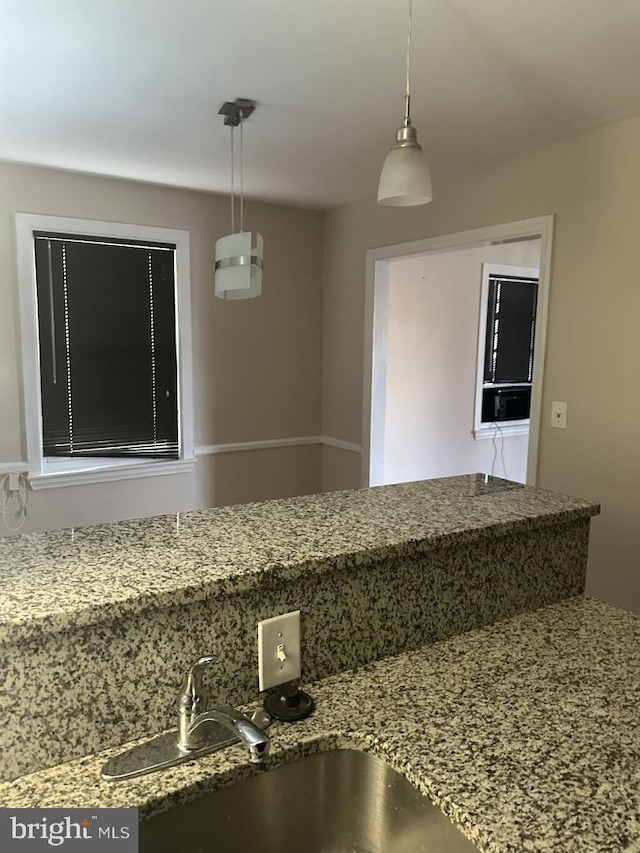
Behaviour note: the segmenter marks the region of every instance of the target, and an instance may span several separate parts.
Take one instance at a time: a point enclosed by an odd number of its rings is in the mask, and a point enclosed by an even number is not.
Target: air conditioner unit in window
[[[515,385],[496,387],[484,387],[482,394],[482,422],[487,423],[528,419],[530,415],[531,385]]]

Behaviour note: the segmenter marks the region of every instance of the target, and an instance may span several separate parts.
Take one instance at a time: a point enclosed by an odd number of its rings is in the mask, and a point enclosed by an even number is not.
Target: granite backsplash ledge
[[[19,641],[0,644],[1,665],[7,674],[5,690],[1,698],[4,724],[2,737],[2,779],[12,778],[173,726],[176,692],[189,663],[206,652],[220,661],[207,675],[209,692],[214,701],[247,702],[257,694],[256,622],[292,609],[302,610],[303,680],[317,680],[364,663],[421,646],[583,592],[590,516],[597,510],[591,504],[552,496],[555,514],[547,507],[542,525],[531,522],[520,528],[508,522],[486,522],[482,538],[451,535],[424,547],[424,540],[399,540],[385,557],[362,550],[356,559],[327,558],[326,549],[319,555],[323,570],[315,572],[305,543],[309,570],[291,575],[263,571],[249,587],[227,585],[206,597],[164,599],[161,606],[150,605],[98,622],[76,624],[72,618],[64,630],[31,630]],[[252,533],[263,551],[270,531],[255,525]],[[191,560],[204,559],[202,548],[197,546]],[[521,521],[522,501],[511,515]],[[411,513],[412,502],[405,493],[405,512]],[[159,556],[153,551],[146,558],[145,567]],[[456,499],[449,497],[450,512],[455,512]],[[212,511],[212,525],[220,524],[216,511]],[[245,521],[246,507],[237,507]],[[540,493],[531,490],[540,505]],[[354,523],[348,515],[343,524]],[[226,572],[232,580],[233,566]]]
[[[215,595],[232,594],[275,582],[393,558],[401,558],[465,542],[484,542],[509,532],[514,534],[598,514],[600,508],[594,503],[483,475],[462,476],[349,491],[344,491],[72,529],[0,538],[0,640],[14,640],[139,613],[147,609],[186,604]]]

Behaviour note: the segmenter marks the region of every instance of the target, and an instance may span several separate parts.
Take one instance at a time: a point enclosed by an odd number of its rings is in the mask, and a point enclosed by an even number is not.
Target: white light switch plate
[[[567,411],[568,407],[566,402],[562,401],[553,401],[551,405],[551,427],[554,428],[567,429]]]
[[[258,622],[259,687],[260,691],[297,679],[301,674],[300,635],[300,610]]]

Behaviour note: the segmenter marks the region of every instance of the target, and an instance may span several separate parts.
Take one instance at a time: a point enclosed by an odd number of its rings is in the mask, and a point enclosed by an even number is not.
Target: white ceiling
[[[245,191],[252,197],[324,208],[375,194],[380,167],[403,115],[404,65],[408,3],[404,0],[106,0],[0,0],[0,159],[221,192],[229,187],[229,132],[216,112],[223,101],[243,97],[255,99],[260,106],[245,126]],[[484,160],[507,155],[613,119],[640,113],[640,0],[414,0],[414,35],[412,59],[412,113],[431,164],[436,195],[439,177]]]

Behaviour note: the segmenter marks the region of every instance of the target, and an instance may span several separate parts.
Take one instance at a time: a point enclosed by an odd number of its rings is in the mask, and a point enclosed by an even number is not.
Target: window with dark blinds
[[[538,279],[534,279],[505,276],[490,275],[489,280],[484,372],[484,383],[528,383],[532,382],[537,292]]]
[[[34,232],[38,311],[44,456],[179,458],[178,393],[176,343],[175,245],[141,243],[103,238]]]

